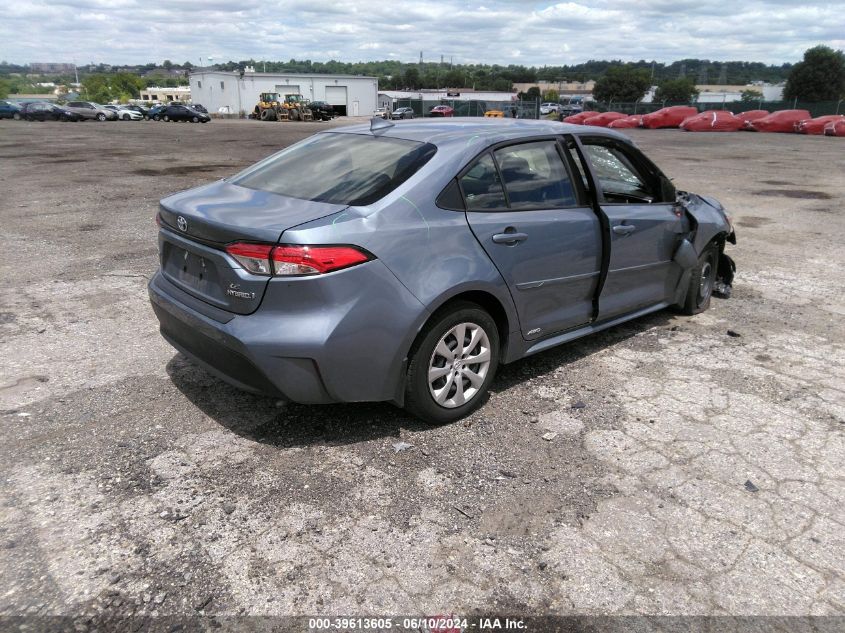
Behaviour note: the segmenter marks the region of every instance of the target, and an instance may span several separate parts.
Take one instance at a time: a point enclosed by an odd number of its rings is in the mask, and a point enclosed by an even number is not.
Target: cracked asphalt
[[[490,611],[528,615],[662,615],[845,616],[845,439],[845,275],[841,236],[845,230],[845,146],[840,139],[770,134],[693,134],[676,131],[631,131],[636,141],[683,189],[716,196],[732,211],[740,243],[730,249],[739,269],[731,300],[714,299],[710,311],[691,318],[663,311],[500,369],[487,405],[461,423],[429,429],[388,404],[305,407],[240,393],[190,364],[162,340],[147,300],[146,281],[157,267],[155,213],[159,197],[227,175],[329,124],[217,121],[204,125],[140,122],[59,124],[0,121],[0,218],[3,228],[0,323],[0,616],[433,614]]]

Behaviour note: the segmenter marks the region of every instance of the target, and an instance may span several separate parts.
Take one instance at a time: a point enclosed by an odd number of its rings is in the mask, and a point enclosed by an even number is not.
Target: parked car
[[[239,388],[303,403],[393,401],[427,422],[442,423],[460,418],[480,405],[500,363],[508,363],[671,305],[690,315],[707,310],[715,287],[727,293],[735,268],[723,250],[736,239],[728,214],[716,199],[677,192],[671,181],[620,132],[542,121],[478,120],[359,125],[318,133],[233,176],[162,199],[158,213],[161,268],[149,282],[149,293],[163,336],[188,358]]]
[[[132,110],[142,115],[142,117],[146,117],[149,110],[150,109],[144,106],[137,105],[131,104],[133,105],[128,105],[122,106],[126,109]]]
[[[0,100],[0,118],[8,118],[17,120],[21,120],[21,106],[18,104],[10,101]]]
[[[161,113],[169,106],[163,105],[156,105],[149,109],[147,113],[144,117],[146,121],[151,119],[157,121],[161,120]]]
[[[160,114],[161,120],[166,121],[188,121],[196,123],[200,122],[204,123],[210,121],[209,115],[197,111],[187,106],[181,105],[171,105],[163,109]]]
[[[336,115],[333,105],[325,101],[313,101],[308,104],[308,106],[312,113],[314,120],[328,121],[335,117]]]
[[[569,98],[567,102],[561,104],[558,114],[559,114],[559,120],[563,121],[566,117],[574,115],[584,111],[584,104],[583,97],[577,96]]]
[[[547,115],[551,113],[556,113],[560,112],[561,108],[560,103],[549,102],[545,102],[540,105],[540,109],[539,111],[541,115]]]
[[[391,119],[395,120],[402,119],[414,119],[414,114],[413,109],[409,107],[402,107],[395,109],[391,115]]]
[[[116,112],[94,102],[82,101],[71,101],[66,104],[65,108],[83,117],[83,119],[94,119],[102,121],[111,120],[117,120],[118,116]]]
[[[43,102],[29,102],[24,104],[21,110],[21,117],[28,121],[79,121],[83,118],[78,114],[66,108],[61,107],[51,103]]]
[[[451,106],[445,105],[437,105],[432,107],[429,113],[429,117],[454,117],[454,110]]]
[[[132,120],[142,120],[144,116],[140,113],[120,105],[106,105],[104,107],[117,113],[118,119],[127,121]]]
[[[373,111],[373,116],[379,118],[386,119],[390,119],[390,113],[388,108],[378,108]]]

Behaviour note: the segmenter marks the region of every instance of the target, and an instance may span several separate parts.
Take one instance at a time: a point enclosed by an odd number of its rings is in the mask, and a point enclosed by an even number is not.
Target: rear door
[[[580,137],[580,143],[598,189],[597,194],[602,211],[606,214],[609,225],[610,258],[608,270],[599,301],[599,321],[668,301],[673,295],[682,271],[672,259],[683,230],[681,214],[676,213],[674,188],[664,185],[665,177],[632,145],[610,137],[598,136],[592,137]]]
[[[459,181],[466,206],[467,220],[476,237],[508,284],[518,311],[523,337],[533,339],[584,324],[591,320],[593,296],[599,279],[602,246],[599,221],[592,208],[586,203],[579,181],[573,181],[555,138],[500,147],[477,158],[462,174]]]

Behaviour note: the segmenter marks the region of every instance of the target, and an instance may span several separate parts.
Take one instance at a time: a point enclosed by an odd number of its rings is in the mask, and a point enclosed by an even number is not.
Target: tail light
[[[269,261],[273,246],[269,245],[242,243],[237,243],[226,246],[226,251],[232,256],[249,272],[260,275],[272,275],[272,270],[271,265]]]
[[[226,246],[226,252],[236,259],[246,270],[254,274],[272,276],[298,276],[323,274],[350,267],[373,259],[372,255],[354,246],[314,246],[292,245],[275,246],[262,244],[237,243]]]

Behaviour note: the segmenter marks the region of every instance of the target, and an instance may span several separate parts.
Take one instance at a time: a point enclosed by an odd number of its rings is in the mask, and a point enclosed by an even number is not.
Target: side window
[[[589,161],[594,169],[604,196],[608,202],[651,202],[659,198],[649,185],[647,180],[624,152],[612,142],[592,143],[588,140],[583,142],[583,147]]]
[[[460,180],[460,184],[466,203],[467,210],[472,211],[498,209],[502,209],[507,207],[502,186],[496,167],[490,154],[484,154]]]
[[[511,208],[516,210],[525,209],[548,209],[577,205],[577,200],[573,186],[559,153],[555,141],[542,141],[501,148],[494,153],[499,165]]]

